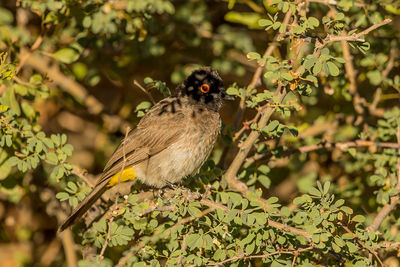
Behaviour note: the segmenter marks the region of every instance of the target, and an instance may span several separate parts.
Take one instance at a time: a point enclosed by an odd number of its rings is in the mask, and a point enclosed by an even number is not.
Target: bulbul
[[[131,130],[125,139],[123,139],[107,163],[100,178],[89,195],[74,209],[72,213],[62,224],[58,230],[62,231],[78,220],[96,201],[107,189],[121,182],[139,179],[143,183],[157,188],[161,188],[169,184],[177,183],[187,176],[194,174],[198,171],[210,154],[221,128],[221,121],[219,113],[223,99],[233,99],[226,93],[222,80],[217,72],[209,67],[203,67],[191,73],[177,89],[178,93],[174,96],[166,98],[154,105],[140,121],[135,129]]]

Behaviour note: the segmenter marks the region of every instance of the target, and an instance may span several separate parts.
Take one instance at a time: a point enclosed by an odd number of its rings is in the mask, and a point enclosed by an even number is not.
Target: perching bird
[[[187,176],[194,174],[198,171],[210,154],[221,128],[221,120],[218,112],[222,105],[223,99],[234,99],[225,92],[222,80],[217,72],[209,67],[203,67],[190,74],[182,84],[178,86],[178,93],[159,102],[151,108],[147,114],[141,119],[136,128],[130,131],[127,136],[120,144],[105,166],[103,173],[90,194],[75,208],[70,216],[64,221],[58,230],[62,231],[77,221],[96,201],[107,189],[121,182],[138,179],[143,183],[157,188],[161,188],[169,184],[177,183]]]

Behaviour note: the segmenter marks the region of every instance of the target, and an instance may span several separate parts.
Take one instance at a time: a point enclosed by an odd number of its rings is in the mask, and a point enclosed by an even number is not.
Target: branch
[[[377,105],[378,105],[381,98],[382,92],[382,87],[378,87],[372,102],[369,107],[369,112],[374,115],[377,116],[383,116],[384,111],[381,109],[377,109]],[[386,79],[390,72],[394,67],[394,65],[397,53],[397,49],[393,47],[390,51],[389,60],[388,64],[382,72],[382,82]]]
[[[206,206],[209,207],[197,214],[192,216],[186,217],[176,222],[174,225],[163,231],[155,230],[152,236],[148,236],[144,237],[124,256],[120,259],[116,267],[120,267],[124,265],[129,259],[140,251],[147,243],[152,242],[154,243],[162,239],[167,237],[177,228],[181,225],[186,224],[195,219],[203,217],[208,214],[218,209],[222,210],[223,212],[227,213],[232,210],[224,205],[220,203],[215,202],[207,198],[210,193],[210,188],[206,188],[206,191],[203,195],[198,192],[193,192],[185,188],[184,197],[185,201],[193,201],[193,199],[200,199],[199,202],[202,206]],[[305,237],[309,241],[311,241],[311,235],[304,230],[300,229],[290,226],[268,219],[266,225],[280,230],[284,232],[291,233],[295,235],[299,235]],[[165,191],[166,198],[170,198],[174,197],[175,191],[173,189]],[[155,210],[160,210],[156,207],[144,211],[144,213],[151,212]],[[164,210],[170,210],[173,208],[170,206],[159,207]]]
[[[256,70],[252,77],[250,84],[247,86],[246,95],[250,93],[257,85],[264,69],[264,65],[259,65]],[[246,107],[246,100],[244,97],[240,102],[238,111],[235,115],[235,118],[234,123],[235,129],[238,129],[243,117]],[[271,45],[267,48],[263,56],[263,58],[265,58],[271,55],[272,53],[277,47],[278,46],[277,41],[283,34],[278,33],[274,38]],[[287,25],[289,21],[292,14],[290,10],[286,14],[282,23]]]
[[[30,66],[43,74],[45,74],[61,89],[67,93],[71,95],[78,101],[82,103],[88,107],[88,111],[92,114],[97,115],[101,114],[102,119],[105,121],[104,125],[112,125],[109,127],[119,126],[122,132],[124,131],[129,124],[118,116],[114,116],[110,115],[104,113],[104,105],[98,100],[94,96],[90,95],[86,89],[80,84],[73,79],[63,74],[60,69],[56,63],[49,65],[50,61],[47,59],[33,54],[26,60],[26,64]]]
[[[366,229],[369,231],[377,231],[383,221],[387,216],[389,213],[393,211],[400,202],[400,198],[398,194],[400,193],[400,126],[399,124],[397,131],[397,140],[398,142],[397,146],[398,150],[397,169],[398,175],[396,189],[396,195],[390,197],[390,202],[383,206],[383,207],[375,217],[373,221],[369,227]]]
[[[330,43],[340,41],[352,41],[365,42],[365,41],[361,36],[366,35],[370,32],[391,22],[393,21],[390,19],[385,19],[385,20],[377,24],[371,26],[358,34],[354,33],[351,35],[336,36],[328,35],[324,40],[323,38],[322,42],[318,41],[316,42],[314,52],[314,57],[319,57],[320,52],[324,47]]]
[[[112,225],[114,218],[115,215],[117,215],[117,210],[113,210],[112,215],[109,221],[108,227],[108,231],[107,236],[101,250],[99,257],[100,260],[102,260],[106,248],[111,238],[111,231]],[[125,144],[127,140],[128,132],[129,134],[130,128],[128,127],[127,126],[124,140],[122,142],[123,157],[123,161],[120,172],[119,173],[118,180],[118,184],[120,184],[122,174],[125,169],[126,161],[126,157]],[[117,191],[115,198],[115,205],[119,204],[118,203],[119,194]]]
[[[73,238],[72,233],[70,229],[65,229],[65,230],[61,235],[60,237],[62,242],[68,267],[76,267],[78,266],[77,261],[78,261],[77,258],[75,251],[75,244]]]
[[[80,168],[76,166],[74,166],[73,170],[72,168],[71,174],[75,175],[81,179],[91,188],[95,187],[94,186],[94,184],[84,175],[84,171]]]
[[[368,251],[369,251],[370,254],[374,255],[377,260],[381,266],[384,266],[383,262],[382,262],[377,253],[374,249],[369,247],[356,236],[348,227],[344,225],[339,222],[339,223],[346,232],[352,234],[353,238],[357,239],[358,243]]]
[[[308,247],[291,251],[287,250],[281,250],[266,254],[258,255],[247,255],[243,253],[242,255],[235,256],[231,258],[226,259],[226,260],[214,263],[206,264],[209,266],[219,266],[225,264],[229,262],[240,260],[245,260],[259,258],[263,259],[268,258],[274,255],[283,254],[290,254],[294,256],[294,260],[296,259],[298,254],[307,251],[314,249],[313,245]]]
[[[364,110],[364,106],[366,102],[364,98],[360,97],[360,94],[358,93],[357,86],[356,77],[357,73],[354,68],[351,54],[349,45],[347,41],[342,40],[341,43],[343,52],[343,56],[345,60],[345,65],[346,75],[349,80],[350,85],[349,86],[349,91],[352,96],[354,109],[358,114],[363,114]]]
[[[292,149],[282,152],[280,156],[283,157],[287,157],[293,154],[298,153],[309,153],[309,152],[325,148],[337,148],[343,150],[352,147],[371,147],[373,146],[387,148],[399,148],[400,144],[396,143],[384,142],[376,142],[364,140],[354,140],[356,141],[340,142],[328,142],[324,141],[320,143],[304,146],[294,149]],[[273,158],[272,153],[267,153],[263,154],[256,154],[253,156],[246,159],[246,163],[250,164],[256,161],[261,160]]]
[[[18,74],[21,69],[24,65],[28,59],[32,54],[32,52],[39,48],[39,47],[43,40],[43,37],[44,33],[43,33],[39,35],[36,40],[28,51],[24,48],[21,49],[20,57],[20,61],[17,67],[16,68],[16,74]]]
[[[243,143],[231,164],[226,172],[224,176],[228,184],[229,188],[239,191],[246,195],[250,192],[246,185],[242,182],[238,180],[236,176],[238,171],[245,160],[253,145],[257,140],[260,135],[260,131],[252,131],[247,138]],[[260,129],[266,126],[266,125],[276,108],[275,106],[268,106],[260,113],[262,113],[261,117],[258,123],[258,126]],[[279,85],[275,93],[275,95],[280,103],[277,104],[281,104],[283,100],[286,95],[286,90]]]
[[[156,104],[156,103],[150,92],[143,87],[140,83],[135,80],[132,82],[147,95],[151,101],[153,105]]]

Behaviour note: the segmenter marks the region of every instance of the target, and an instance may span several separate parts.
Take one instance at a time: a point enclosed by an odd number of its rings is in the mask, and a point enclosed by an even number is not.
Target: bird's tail
[[[105,181],[95,186],[95,187],[89,195],[81,202],[78,205],[73,211],[71,215],[61,224],[58,231],[61,232],[73,224],[84,215],[89,208],[96,202],[107,189],[107,186],[108,180]]]

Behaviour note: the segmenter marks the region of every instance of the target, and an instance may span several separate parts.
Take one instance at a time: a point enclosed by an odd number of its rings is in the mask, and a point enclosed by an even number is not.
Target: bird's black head
[[[180,91],[179,94],[183,96],[187,96],[196,102],[203,104],[209,108],[218,111],[222,104],[223,99],[231,100],[234,98],[227,94],[224,87],[223,82],[217,71],[209,67],[203,67],[199,69],[192,72],[179,87]]]

